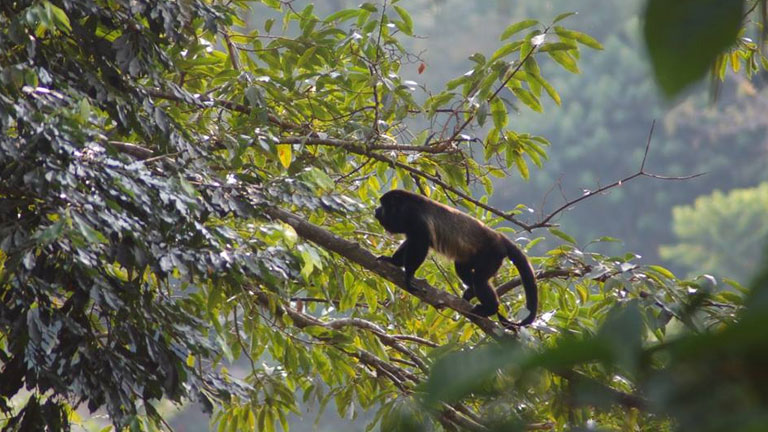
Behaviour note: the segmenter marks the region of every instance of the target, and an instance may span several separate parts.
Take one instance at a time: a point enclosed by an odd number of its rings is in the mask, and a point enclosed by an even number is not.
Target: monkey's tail
[[[533,269],[528,259],[521,249],[516,246],[511,240],[507,239],[507,251],[508,256],[518,270],[520,275],[525,292],[526,298],[526,307],[530,312],[527,317],[517,324],[519,326],[525,326],[531,324],[536,317],[538,304],[538,294],[535,276]]]

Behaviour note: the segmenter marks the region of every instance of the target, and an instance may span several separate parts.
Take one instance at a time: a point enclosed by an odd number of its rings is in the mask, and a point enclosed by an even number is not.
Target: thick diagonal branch
[[[278,208],[271,207],[264,210],[271,217],[292,226],[299,236],[316,244],[325,249],[332,251],[357,264],[376,273],[405,290],[405,283],[402,270],[377,260],[375,256],[357,244],[341,238],[322,228],[309,222],[294,214]],[[413,284],[418,291],[411,293],[427,304],[440,309],[448,307],[460,313],[470,320],[484,332],[496,340],[506,339],[513,336],[496,323],[487,318],[477,316],[471,313],[471,307],[469,303],[458,297],[433,287],[423,280],[414,280]],[[612,395],[615,402],[623,406],[641,409],[646,408],[647,404],[643,398],[616,390],[600,383],[585,375],[575,371],[552,370],[552,372],[569,380],[578,380],[603,389],[605,393]]]
[[[273,207],[265,209],[268,215],[292,226],[298,235],[340,255],[382,276],[405,290],[405,282],[402,270],[392,265],[377,260],[375,256],[357,244],[339,237],[315,225],[292,213]],[[469,319],[484,331],[495,338],[503,337],[506,332],[490,319],[471,314],[472,307],[468,302],[445,291],[439,290],[431,286],[423,280],[415,280],[413,284],[416,289],[412,294],[427,303],[439,309],[448,307],[460,313]]]

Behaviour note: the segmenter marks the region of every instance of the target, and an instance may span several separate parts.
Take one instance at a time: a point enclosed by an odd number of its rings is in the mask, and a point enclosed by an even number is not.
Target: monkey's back
[[[469,257],[473,257],[482,252],[486,252],[497,255],[506,256],[506,248],[504,242],[503,235],[488,227],[480,221],[458,210],[430,199],[425,198],[427,205],[424,219],[428,229],[432,248],[439,253],[453,260],[464,260]]]

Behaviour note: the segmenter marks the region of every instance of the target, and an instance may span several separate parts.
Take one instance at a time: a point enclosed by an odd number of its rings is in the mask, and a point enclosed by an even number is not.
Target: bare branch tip
[[[641,165],[640,171],[642,174],[646,162],[649,151],[650,145],[652,141],[652,138],[655,127],[656,120],[654,119],[653,118],[652,122],[647,140],[644,154],[643,159]]]

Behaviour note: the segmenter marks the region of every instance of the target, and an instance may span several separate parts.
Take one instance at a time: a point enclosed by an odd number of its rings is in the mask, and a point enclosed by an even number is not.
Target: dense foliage
[[[527,176],[547,158],[546,139],[509,128],[509,112],[513,105],[539,111],[544,98],[560,103],[561,96],[540,71],[539,59],[548,58],[568,72],[576,72],[581,50],[603,46],[589,35],[567,28],[567,12],[546,23],[530,20],[509,24],[496,51],[471,56],[472,69],[435,91],[401,77],[404,70],[423,72],[423,62],[400,43],[414,32],[411,15],[398,2],[366,3],[321,18],[310,5],[298,10],[296,2],[94,0],[20,1],[0,3],[0,362],[0,407],[7,414],[0,422],[7,430],[67,429],[75,419],[72,408],[105,409],[116,428],[154,429],[166,423],[156,406],[160,400],[201,401],[221,428],[272,430],[302,403],[326,405],[333,400],[340,416],[354,417],[360,408],[377,412],[371,426],[385,430],[448,429],[606,427],[657,430],[698,421],[699,404],[688,418],[689,389],[702,384],[698,376],[676,373],[697,360],[706,378],[718,372],[715,352],[678,351],[680,334],[692,345],[735,332],[756,338],[762,315],[733,327],[742,295],[714,290],[709,279],[683,281],[661,266],[637,266],[634,253],[604,256],[550,224],[551,215],[533,221],[523,216],[524,207],[501,211],[486,203],[494,188],[488,176]],[[406,187],[457,206],[495,226],[523,227],[532,237],[513,236],[525,248],[537,243],[545,230],[563,242],[533,260],[540,279],[542,317],[533,328],[519,331],[516,342],[493,321],[469,315],[470,306],[455,295],[458,282],[444,261],[432,260],[420,270],[417,295],[403,292],[401,272],[374,259],[394,246],[370,215],[377,197],[391,187]],[[761,360],[758,340],[745,337],[737,350],[727,337],[719,348],[734,355],[735,375],[744,386]],[[510,265],[499,274],[500,292],[506,293],[520,284]],[[754,389],[745,407],[761,423],[762,392]],[[508,315],[514,316],[523,306],[519,295],[503,297]],[[230,371],[235,360],[245,360],[247,371]],[[264,18],[253,27],[241,18],[246,16]]]

